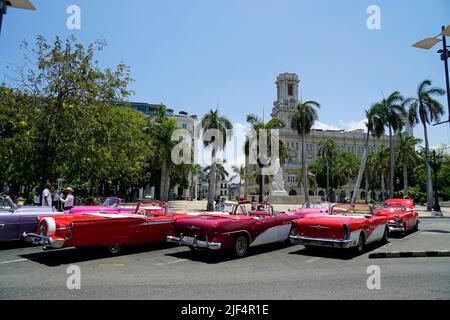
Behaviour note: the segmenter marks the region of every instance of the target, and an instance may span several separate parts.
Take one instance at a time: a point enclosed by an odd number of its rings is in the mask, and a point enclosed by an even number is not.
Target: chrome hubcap
[[[118,253],[120,250],[121,249],[121,245],[111,245],[113,246],[109,246],[108,248],[111,253]]]
[[[245,255],[247,248],[247,241],[245,237],[239,237],[236,243],[236,253],[239,255],[237,256],[241,256]]]

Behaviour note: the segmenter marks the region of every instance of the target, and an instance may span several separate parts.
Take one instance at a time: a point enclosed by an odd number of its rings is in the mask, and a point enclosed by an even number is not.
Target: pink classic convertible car
[[[173,222],[173,226],[171,231],[167,237],[167,241],[181,245],[187,246],[193,250],[197,249],[228,250],[232,251],[236,257],[244,257],[250,247],[279,242],[284,242],[289,245],[289,236],[294,229],[292,225],[292,221],[301,217],[294,214],[290,215],[283,213],[274,212],[273,207],[266,203],[258,204],[242,203],[233,204],[227,203],[224,210],[220,212],[210,213],[204,213],[194,217],[180,218]]]
[[[327,215],[330,213],[331,209],[331,205],[329,202],[317,201],[306,201],[302,207],[302,208],[289,212],[289,214],[293,214],[302,217],[313,216],[311,215],[318,216]]]
[[[129,214],[133,213],[133,208],[124,208],[121,206],[122,202],[122,198],[112,197],[108,197],[103,203],[102,205],[98,206],[78,206],[74,207],[70,210],[66,211],[65,214],[78,214],[97,213],[99,212],[112,214],[115,213],[120,213]]]

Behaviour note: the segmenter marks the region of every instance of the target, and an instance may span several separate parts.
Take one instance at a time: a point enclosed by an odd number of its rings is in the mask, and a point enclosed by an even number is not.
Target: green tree
[[[390,145],[389,150],[390,150],[389,175],[389,197],[392,198],[394,197],[394,186],[395,164],[394,134],[398,131],[402,129],[404,125],[404,120],[407,115],[404,108],[403,104],[405,100],[401,94],[397,90],[374,106],[380,110],[377,113],[377,114],[381,122],[388,128]]]
[[[177,142],[172,140],[173,135],[176,130],[178,130],[176,119],[166,117],[166,107],[162,104],[158,110],[158,114],[149,126],[150,135],[154,137],[155,141],[155,150],[157,162],[159,163],[161,170],[160,177],[161,175],[160,184],[160,200],[165,201],[169,200],[169,191],[171,184],[171,175],[173,163],[171,157],[172,151]]]
[[[216,176],[217,152],[224,148],[227,142],[231,137],[227,134],[227,130],[231,130],[233,127],[231,122],[225,117],[220,115],[218,110],[210,110],[202,119],[203,138],[204,146],[206,147],[211,146],[211,174],[209,175],[208,196],[208,200],[207,211],[214,211],[214,199],[216,192]]]
[[[309,197],[307,168],[306,159],[305,144],[304,140],[306,135],[310,133],[311,129],[318,118],[316,109],[320,108],[320,104],[315,101],[308,101],[304,102],[299,102],[296,108],[295,113],[293,117],[292,124],[292,128],[296,130],[301,137],[302,166],[303,178],[303,184],[305,199],[305,201],[308,201]]]
[[[430,156],[430,149],[428,135],[428,130],[427,126],[434,121],[439,122],[441,117],[444,113],[444,109],[441,103],[434,98],[434,96],[441,96],[445,94],[445,90],[435,87],[431,87],[433,83],[429,80],[423,80],[418,87],[416,97],[408,98],[403,105],[409,107],[409,120],[411,125],[416,125],[420,122],[423,126],[425,142],[425,161],[426,169],[427,203],[427,210],[431,212],[433,204],[433,189],[431,177],[431,171],[429,158]]]
[[[366,170],[366,166],[368,154],[368,148],[370,136],[371,135],[378,138],[383,134],[384,130],[384,125],[380,113],[382,112],[379,105],[373,105],[370,109],[366,111],[367,123],[366,121],[367,132],[366,132],[364,148],[360,167],[351,202],[354,203],[356,202],[358,196],[358,192],[361,186],[363,175]],[[366,201],[367,199],[367,190],[366,191]]]
[[[386,193],[385,188],[385,183],[386,179],[389,175],[389,148],[384,148],[386,147],[382,146],[369,156],[369,161],[368,161],[370,169],[369,171],[369,175],[376,179],[377,174],[380,182],[380,186],[382,194],[381,200],[384,201]]]
[[[330,201],[330,168],[333,164],[337,155],[338,151],[338,149],[336,143],[332,140],[326,140],[319,143],[319,147],[318,154],[321,159],[326,162],[326,197],[327,201]]]
[[[398,133],[398,143],[395,150],[396,158],[402,167],[403,177],[403,195],[408,197],[408,167],[415,169],[421,161],[420,157],[417,154],[415,148],[417,144],[421,143],[421,139],[415,138],[412,136],[406,134]]]
[[[243,165],[239,166],[233,166],[232,169],[234,176],[231,177],[231,180],[233,180],[237,178],[239,179],[239,184],[241,187],[243,181],[244,183],[244,196],[247,196],[247,182],[250,177],[249,176],[249,169],[247,166]],[[239,191],[239,197],[241,197],[241,191]]]
[[[20,71],[15,82],[24,93],[32,97],[36,105],[35,113],[33,117],[33,126],[37,133],[35,142],[39,159],[37,163],[41,184],[57,178],[60,155],[67,152],[66,142],[76,139],[79,144],[84,144],[88,150],[93,138],[87,133],[96,126],[98,118],[105,112],[104,107],[124,101],[131,93],[128,89],[128,85],[132,80],[127,66],[120,64],[113,69],[101,69],[95,57],[98,52],[104,49],[105,43],[97,41],[85,47],[72,36],[64,40],[58,37],[51,43],[41,36],[37,36],[35,45],[31,48],[25,41],[22,46],[26,62],[24,67],[18,67]],[[80,141],[80,137],[89,137],[88,141]]]
[[[257,154],[257,161],[259,169],[259,173],[257,179],[259,182],[259,201],[263,202],[264,189],[265,181],[269,180],[268,178],[263,176],[262,172],[264,167],[264,163],[260,157],[266,155],[269,157],[272,155],[272,137],[271,130],[277,130],[281,129],[285,127],[285,123],[279,119],[273,118],[266,123],[256,115],[250,113],[247,117],[247,121],[251,126],[252,130],[254,130],[256,137],[256,150],[254,150]],[[290,157],[290,153],[288,149],[280,139],[279,142],[279,153],[280,163],[282,163]],[[260,150],[260,146],[265,145],[261,140],[263,138],[260,136],[261,132],[267,133],[267,149],[270,151],[268,156],[266,150]],[[247,157],[249,156],[250,152],[250,147],[255,147],[255,146],[250,146],[250,141],[247,139],[245,144],[244,151]]]
[[[332,169],[332,177],[337,185],[339,190],[344,185],[349,182],[350,179],[354,179],[356,177],[360,163],[360,161],[356,155],[352,153],[341,152],[336,156],[336,161]]]

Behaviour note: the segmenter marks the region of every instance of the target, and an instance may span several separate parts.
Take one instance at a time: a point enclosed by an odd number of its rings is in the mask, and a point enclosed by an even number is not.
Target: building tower
[[[295,111],[296,106],[299,101],[299,87],[300,81],[296,73],[283,73],[278,76],[276,81],[277,91],[277,99],[274,103],[274,107],[271,116],[274,118],[278,118],[286,123],[286,128],[282,130],[289,130],[290,125],[289,125]]]

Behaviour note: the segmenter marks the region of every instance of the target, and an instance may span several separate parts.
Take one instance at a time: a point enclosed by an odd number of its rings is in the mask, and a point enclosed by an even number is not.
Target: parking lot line
[[[8,264],[20,262],[28,261],[28,259],[18,259],[16,260],[4,261],[0,262],[0,265],[4,264]]]

